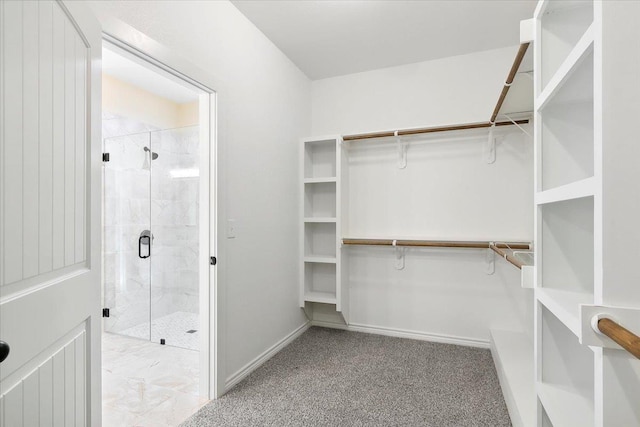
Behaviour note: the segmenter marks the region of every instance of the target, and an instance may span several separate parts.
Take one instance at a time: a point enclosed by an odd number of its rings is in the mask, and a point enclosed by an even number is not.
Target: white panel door
[[[101,140],[100,130],[101,68],[101,26],[81,2],[37,1],[0,1],[0,340],[11,348],[9,354],[0,364],[0,427],[41,426],[97,426],[101,424],[100,401],[100,306]]]

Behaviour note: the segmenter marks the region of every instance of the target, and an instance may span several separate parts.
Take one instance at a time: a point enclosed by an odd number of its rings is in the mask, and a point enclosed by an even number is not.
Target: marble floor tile
[[[103,427],[140,427],[149,426],[158,427],[177,426],[195,412],[208,401],[199,396],[199,355],[197,351],[161,345],[142,340],[109,333],[103,333]]]
[[[134,423],[142,425],[157,426],[166,424],[172,426],[178,425],[199,410],[207,401],[196,396],[179,392],[175,392],[172,396],[161,404],[148,411],[143,415],[135,419]]]
[[[198,350],[199,346],[199,315],[195,313],[182,312],[178,311],[155,319],[150,323],[147,321],[119,332],[123,335],[144,339],[149,339],[150,335],[154,342],[158,342],[162,338],[166,339],[166,345],[179,347],[194,350]]]

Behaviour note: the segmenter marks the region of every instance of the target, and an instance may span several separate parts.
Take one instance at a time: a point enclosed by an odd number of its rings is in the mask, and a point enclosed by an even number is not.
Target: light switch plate
[[[230,219],[228,220],[227,229],[227,238],[229,239],[236,238],[236,220],[234,219]]]

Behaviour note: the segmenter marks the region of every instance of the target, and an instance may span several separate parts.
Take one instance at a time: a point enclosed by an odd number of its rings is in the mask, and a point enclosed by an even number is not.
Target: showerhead
[[[156,160],[158,158],[158,154],[154,152],[151,152],[152,156],[152,160]],[[150,152],[150,150],[149,148],[145,146],[144,149],[145,152]]]

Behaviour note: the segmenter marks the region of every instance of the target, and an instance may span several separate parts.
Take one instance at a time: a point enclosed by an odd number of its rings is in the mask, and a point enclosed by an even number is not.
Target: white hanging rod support
[[[343,141],[353,141],[382,138],[390,138],[423,134],[464,130],[484,128],[488,128],[494,125],[497,126],[509,126],[515,123],[508,121],[495,122],[497,123],[486,122],[482,122],[462,124],[444,126],[410,129],[391,131],[386,131],[361,134],[346,135],[342,137]],[[516,124],[525,124],[529,123],[529,119],[516,120]]]
[[[493,112],[490,119],[490,123],[495,123],[498,115],[515,77],[515,76],[518,71],[523,60],[530,43],[528,42],[521,44],[515,58],[499,97]]]
[[[509,249],[513,250],[514,248],[512,244],[506,243],[501,244],[507,248],[500,247],[498,243],[491,243],[490,248],[496,253],[510,263],[519,269],[521,269],[525,264],[521,261],[512,255],[508,254],[504,249]],[[519,249],[521,248],[516,248]]]
[[[610,318],[602,317],[601,318],[593,319],[592,328],[598,333],[604,334],[638,359],[640,359],[640,337]]]
[[[412,240],[390,239],[371,239],[349,238],[342,238],[343,245],[379,246],[388,246],[427,247],[456,248],[468,248],[491,249],[493,247],[504,249],[530,249],[530,243],[526,242],[504,242],[496,243],[488,241],[451,241],[429,240]]]
[[[507,114],[503,114],[501,115],[505,117],[510,121],[516,126],[524,133],[531,138],[533,138],[533,136],[518,123],[508,115]]]

